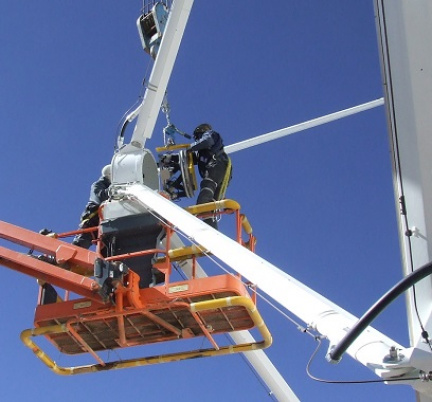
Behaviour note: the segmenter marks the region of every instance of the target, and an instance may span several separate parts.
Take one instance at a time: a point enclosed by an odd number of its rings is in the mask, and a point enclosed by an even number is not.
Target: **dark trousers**
[[[93,227],[97,227],[99,224],[99,217],[98,213],[99,205],[88,203],[86,207],[81,216],[81,222],[78,228],[83,229]],[[89,249],[92,244],[92,242],[97,236],[97,230],[94,232],[83,233],[76,235],[72,243],[75,245],[88,249]]]
[[[200,204],[222,200],[225,196],[226,189],[231,179],[232,171],[231,162],[229,158],[225,153],[206,166],[205,170],[201,173],[203,177],[200,186],[200,191],[197,200],[197,204]],[[214,217],[203,220],[208,224],[217,230],[217,222]]]

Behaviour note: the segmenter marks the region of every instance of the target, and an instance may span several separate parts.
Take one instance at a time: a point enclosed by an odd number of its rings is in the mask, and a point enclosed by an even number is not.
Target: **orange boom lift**
[[[104,257],[104,220],[99,227],[84,230],[97,232],[96,251],[90,251],[66,242],[62,239],[83,231],[44,235],[0,221],[0,238],[30,249],[30,253],[24,253],[0,246],[0,265],[37,278],[40,288],[33,328],[22,331],[21,339],[43,362],[57,374],[68,375],[140,366],[206,356],[221,355],[265,348],[271,344],[271,336],[255,306],[255,298],[250,296],[248,288],[241,280],[239,275],[226,274],[212,277],[196,277],[195,272],[197,257],[206,257],[206,252],[198,245],[190,245],[174,249],[170,248],[173,230],[167,223],[158,223],[164,233],[164,248],[141,250],[127,254]],[[116,361],[103,361],[99,352],[171,341],[177,341],[198,337],[207,339],[209,348],[186,350]],[[236,240],[253,252],[255,241],[251,227],[245,216],[240,214],[239,205],[231,199],[187,208],[193,215],[208,217],[217,208],[217,214],[235,214]],[[164,283],[147,288],[138,288],[139,276],[127,266],[128,259],[150,254],[154,255],[151,268],[164,274]],[[96,363],[77,366],[61,367],[33,341],[36,336],[44,336],[61,352],[68,355],[89,354],[95,359]],[[215,336],[235,331],[255,328],[261,333],[262,341],[237,345],[220,345]],[[192,273],[190,279],[171,282],[172,264],[180,262],[192,264]],[[64,289],[66,293],[63,298],[58,297],[56,288]],[[146,229],[141,227],[144,234]]]

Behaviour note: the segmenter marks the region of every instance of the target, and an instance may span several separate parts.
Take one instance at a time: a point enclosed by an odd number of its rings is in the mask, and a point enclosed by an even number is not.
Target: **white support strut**
[[[143,209],[152,211],[165,219],[182,232],[191,240],[203,247],[230,267],[256,285],[263,291],[314,329],[329,339],[330,345],[334,345],[342,339],[348,329],[356,323],[357,318],[260,257],[200,220],[154,191],[141,184],[131,184],[119,192],[137,201],[143,205]],[[403,351],[408,360],[410,354],[403,347],[372,327],[368,327],[346,351],[349,355],[381,376],[387,378],[396,375],[402,375],[413,370],[406,359],[403,365],[385,364],[390,348],[394,347]]]
[[[277,139],[317,126],[321,125],[358,113],[380,106],[384,104],[384,98],[378,99],[336,112],[307,121],[288,127],[257,136],[225,147],[225,151],[229,154]]]
[[[166,90],[177,55],[183,35],[188,19],[194,0],[177,0],[173,2],[157,56],[152,71],[140,109],[136,125],[133,132],[131,140],[131,144],[138,148],[143,148],[147,139],[151,138]]]

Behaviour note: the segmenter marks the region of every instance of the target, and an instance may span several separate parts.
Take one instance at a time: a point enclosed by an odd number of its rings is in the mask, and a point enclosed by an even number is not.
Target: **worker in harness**
[[[136,222],[139,227],[138,233],[131,236],[126,234],[119,236],[101,235],[106,248],[102,252],[103,256],[108,256],[130,252],[138,251],[149,248],[155,248],[157,234],[161,231],[159,225],[149,225],[154,232],[149,235],[144,232],[142,223]],[[81,222],[79,226],[82,229],[98,226],[100,222],[99,213],[99,208],[101,204],[109,199],[109,188],[111,185],[111,165],[106,165],[102,170],[102,175],[98,180],[91,185],[90,196],[85,208],[81,216]],[[142,288],[156,285],[165,281],[165,275],[161,272],[151,266],[152,255],[132,258],[125,261],[126,265],[137,273],[140,277],[139,287]],[[71,243],[87,249],[91,247],[93,241],[98,236],[97,229],[93,232],[79,233]],[[126,225],[125,221],[131,221],[131,216],[110,221],[104,226],[110,226],[111,230],[114,228],[125,230]]]
[[[213,130],[210,124],[204,123],[196,127],[193,133],[195,142],[191,144],[188,150],[195,153],[195,159],[201,179],[200,190],[197,200],[197,204],[201,204],[220,200],[225,197],[226,190],[232,176],[232,167],[230,159],[224,150],[223,140],[220,134]],[[217,220],[213,217],[203,220],[208,224],[217,230]]]
[[[109,188],[111,184],[111,165],[106,165],[102,170],[102,176],[97,181],[93,183],[91,187],[89,200],[81,216],[79,228],[82,229],[99,226],[99,216],[98,211],[101,204],[109,198]],[[87,249],[91,247],[92,241],[97,235],[97,233],[81,233],[74,237],[73,244]]]

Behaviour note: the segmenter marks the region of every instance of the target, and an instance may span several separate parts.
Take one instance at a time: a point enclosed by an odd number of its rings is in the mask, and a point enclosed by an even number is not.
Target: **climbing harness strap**
[[[227,167],[224,178],[223,179],[220,186],[220,190],[218,196],[218,200],[221,200],[225,198],[226,191],[229,183],[231,179],[232,171],[232,166],[231,159],[227,155],[228,160]]]

